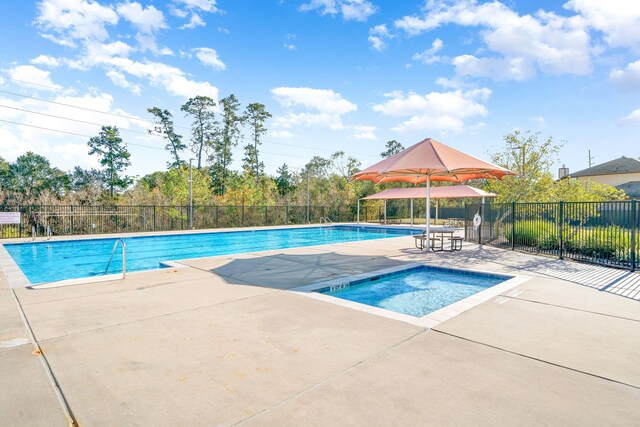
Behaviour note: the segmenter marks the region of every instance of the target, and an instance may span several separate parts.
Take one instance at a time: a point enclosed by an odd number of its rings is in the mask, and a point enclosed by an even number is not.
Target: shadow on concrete
[[[527,253],[480,245],[465,246],[463,259],[451,260],[462,265],[471,261],[492,263],[516,270],[521,270],[524,274],[531,273],[542,276],[563,280],[635,300],[640,300],[640,274],[626,270],[580,262],[566,259],[562,260],[540,254]]]
[[[320,281],[363,273],[406,264],[413,262],[409,260],[401,260],[378,255],[359,255],[344,253],[330,252],[300,254],[280,253],[271,255],[243,258],[232,258],[188,261],[184,263],[192,267],[208,271],[220,276],[231,285],[235,281],[240,281],[258,286],[279,289],[289,289]]]

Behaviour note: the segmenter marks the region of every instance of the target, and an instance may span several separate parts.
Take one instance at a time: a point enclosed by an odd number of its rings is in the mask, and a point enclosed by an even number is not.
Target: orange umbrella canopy
[[[428,138],[355,174],[352,179],[359,180],[370,180],[378,183],[399,181],[417,184],[427,181],[427,176],[432,181],[444,181],[461,182],[474,179],[496,178],[500,179],[507,175],[516,175],[512,171],[484,161],[459,151],[431,138]]]
[[[417,183],[426,182],[426,212],[425,216],[426,222],[425,234],[429,237],[430,229],[430,181],[444,181],[461,182],[472,179],[495,178],[500,179],[507,175],[516,175],[512,171],[476,158],[454,149],[435,140],[428,138],[364,170],[354,174],[353,179],[358,180],[370,180],[377,183],[399,181]]]
[[[430,198],[435,199],[458,198],[473,198],[496,197],[496,194],[492,193],[473,187],[466,185],[457,185],[453,186],[432,187],[430,191]],[[403,199],[420,199],[426,197],[424,187],[412,187],[410,188],[391,188],[363,198],[365,200],[380,200]]]

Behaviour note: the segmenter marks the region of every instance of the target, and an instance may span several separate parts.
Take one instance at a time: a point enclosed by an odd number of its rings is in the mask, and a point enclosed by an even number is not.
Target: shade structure
[[[471,198],[496,197],[496,194],[492,193],[467,185],[457,185],[453,186],[431,187],[430,199],[463,198]],[[412,187],[410,188],[395,188],[384,190],[380,192],[363,198],[363,200],[381,200],[404,199],[421,199],[426,197],[425,187]]]
[[[416,144],[353,175],[354,180],[370,180],[377,183],[398,181],[403,182],[410,182],[415,184],[426,182],[426,233],[428,237],[430,230],[430,181],[437,181],[463,182],[472,179],[500,179],[508,175],[516,175],[512,171],[484,161],[459,151],[431,138],[428,138]]]

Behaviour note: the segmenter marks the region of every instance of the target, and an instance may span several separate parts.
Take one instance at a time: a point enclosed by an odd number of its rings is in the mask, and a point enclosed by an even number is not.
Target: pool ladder
[[[323,225],[332,225],[332,222],[329,217],[320,217],[320,224]]]
[[[32,240],[35,241],[37,237],[37,230],[36,226],[32,226]],[[51,239],[52,235],[52,231],[50,226],[48,226],[46,232],[46,239],[49,240]]]
[[[122,278],[125,279],[126,277],[126,245],[123,239],[119,238],[121,239],[116,239],[106,268],[104,274],[106,275],[107,274],[119,243],[122,247],[122,263],[123,267],[122,271],[123,275]]]

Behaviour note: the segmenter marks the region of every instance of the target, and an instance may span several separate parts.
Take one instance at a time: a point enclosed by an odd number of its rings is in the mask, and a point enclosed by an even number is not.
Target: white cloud
[[[544,117],[545,116],[538,115],[540,116],[529,117],[529,120],[539,125],[544,125],[546,121]]]
[[[352,127],[354,133],[349,138],[355,139],[374,140],[378,140],[374,132],[377,128],[373,126],[369,126],[357,125]]]
[[[187,99],[197,95],[208,96],[214,99],[218,98],[218,89],[207,82],[200,82],[188,79],[185,73],[178,68],[161,63],[152,61],[140,62],[134,61],[128,58],[118,57],[113,57],[105,61],[107,64],[117,68],[120,72],[129,74],[136,77],[147,79],[151,85],[164,90],[171,94]]]
[[[73,45],[73,40],[83,40],[92,39],[102,41],[108,39],[107,25],[115,25],[118,21],[118,16],[111,6],[104,6],[91,0],[43,0],[38,6],[39,14],[35,22],[43,29],[57,33],[59,37],[51,36],[46,38],[56,40],[60,44]]]
[[[288,49],[289,50],[295,50],[298,48],[297,47],[293,41],[296,39],[296,35],[294,34],[288,34],[284,43],[284,47]]]
[[[200,26],[206,26],[206,22],[197,14],[196,13],[192,13],[190,20],[187,24],[182,25],[179,29],[193,29]]]
[[[394,37],[389,31],[385,24],[381,24],[373,27],[369,30],[369,35],[368,40],[371,44],[372,48],[380,52],[384,50],[387,46],[387,40]]]
[[[435,55],[438,52],[443,48],[443,43],[441,39],[437,38],[432,42],[432,46],[428,49],[424,50],[423,52],[414,54],[412,58],[414,60],[420,61],[426,64],[430,64],[442,61],[443,57]]]
[[[423,17],[407,16],[395,21],[394,25],[411,36],[417,35],[450,24],[482,28],[480,34],[488,50],[497,55],[479,58],[471,55],[461,55],[453,61],[457,71],[463,74],[493,77],[489,70],[493,71],[502,66],[510,67],[510,71],[496,74],[498,79],[522,79],[534,76],[536,69],[549,74],[573,74],[582,75],[591,72],[590,41],[584,20],[579,16],[566,17],[540,10],[534,15],[520,15],[503,4],[497,1],[479,4],[476,0],[465,0],[454,3],[437,2],[428,2]]]
[[[102,43],[93,41],[85,42],[84,53],[77,59],[65,59],[64,62],[70,68],[86,71],[95,66],[107,63],[114,57],[127,57],[136,49],[131,46],[121,41],[118,41],[110,43]]]
[[[61,46],[73,48],[77,47],[76,46],[76,45],[73,41],[63,37],[57,37],[52,34],[44,33],[39,33],[39,35],[43,38]]]
[[[103,123],[116,126],[122,129],[130,129],[143,132],[149,124],[145,121],[136,120],[134,115],[113,106],[113,97],[106,93],[78,95],[58,95],[52,100],[56,103],[45,103],[32,99],[15,100],[10,98],[0,99],[0,104],[44,114],[37,114],[11,109],[1,109],[0,118],[29,125],[69,132],[67,133],[54,132],[27,126],[5,125],[0,130],[0,150],[5,158],[14,158],[30,150],[49,158],[59,167],[69,169],[76,165],[87,167],[97,167],[97,157],[88,155],[87,136],[97,135],[100,130],[100,125],[94,125],[82,122]],[[150,136],[141,135],[150,144],[157,145],[157,141]],[[99,114],[88,109],[118,114],[118,116]],[[75,120],[65,120],[57,117],[67,117]],[[75,108],[61,104],[74,105],[82,108]],[[87,135],[78,136],[70,134]]]
[[[349,1],[347,0],[342,2],[341,9],[344,19],[347,20],[366,21],[369,17],[377,12],[377,7],[370,2],[365,0],[353,0]]]
[[[217,0],[173,0],[176,4],[180,4],[190,9],[199,10],[212,13],[218,13],[222,11],[216,6]]]
[[[118,14],[128,21],[142,33],[150,34],[167,27],[163,13],[153,6],[149,6],[145,8],[139,3],[135,2],[119,3],[116,10]]]
[[[632,90],[640,90],[640,60],[632,63],[629,63],[625,69],[616,69],[611,72],[609,76],[610,81],[618,88],[625,91]]]
[[[307,3],[302,4],[298,9],[303,12],[315,10],[319,10],[320,15],[334,15],[341,14],[343,19],[348,20],[365,21],[372,15],[376,13],[378,9],[374,4],[367,0],[312,0]]]
[[[139,95],[141,92],[141,88],[139,85],[133,84],[127,80],[125,76],[121,72],[114,70],[110,70],[106,72],[106,76],[111,80],[113,84],[119,87],[130,90],[133,94]]]
[[[640,109],[636,109],[626,116],[620,119],[618,122],[619,125],[623,126],[640,123]]]
[[[32,83],[37,84],[39,88],[46,90],[58,91],[62,89],[62,87],[51,80],[50,71],[43,70],[31,65],[19,65],[11,68],[7,70],[8,75],[13,79],[19,82]],[[33,88],[32,84],[27,86]]]
[[[164,55],[173,55],[173,52],[170,48],[166,47],[159,48],[156,42],[156,38],[154,34],[147,34],[139,32],[135,36],[136,41],[137,41],[142,52],[150,51],[157,55],[163,56]]]
[[[172,14],[179,17],[184,18],[191,13],[190,21],[178,28],[180,29],[193,29],[202,26],[206,26],[206,22],[202,18],[199,12],[210,13],[223,13],[223,11],[217,7],[217,0],[173,0],[175,4],[176,4],[186,9],[175,8],[171,7],[170,9]]]
[[[301,107],[331,114],[343,114],[357,110],[357,105],[350,102],[342,97],[340,94],[328,89],[319,89],[304,87],[279,87],[270,90],[280,105],[286,108]]]
[[[271,131],[270,130],[269,135],[276,138],[285,139],[290,139],[294,137],[294,134],[289,131],[285,130],[277,130],[275,131]]]
[[[226,65],[219,58],[217,52],[211,48],[201,47],[192,49],[195,53],[195,55],[200,61],[203,65],[209,66],[217,70],[226,70]]]
[[[533,63],[528,59],[519,57],[513,58],[500,58],[490,57],[480,58],[470,55],[462,55],[453,59],[453,65],[455,66],[457,74],[463,76],[467,75],[492,78],[496,80],[511,80],[522,81],[530,78],[535,75],[535,69]]]
[[[284,116],[277,117],[273,120],[276,128],[289,128],[297,126],[324,126],[334,130],[343,128],[341,115],[357,110],[357,105],[343,98],[340,94],[328,89],[319,89],[303,87],[278,87],[271,90],[272,95],[281,106],[289,110]],[[307,111],[297,112],[302,109]]]
[[[633,0],[570,0],[564,5],[565,9],[573,10],[579,13],[591,28],[600,31],[605,34],[604,39],[610,46],[617,47],[623,47],[640,48],[640,2]]]
[[[189,14],[187,10],[180,9],[170,5],[169,8],[170,13],[174,16],[181,18],[186,18],[188,15]]]
[[[42,65],[54,68],[60,66],[60,62],[57,58],[50,56],[42,54],[32,59],[31,60],[30,62],[35,65]]]
[[[405,121],[392,129],[401,132],[409,132],[430,130],[443,132],[450,131],[461,133],[471,128],[464,122],[470,118],[487,115],[488,111],[482,103],[489,98],[491,91],[485,88],[465,91],[460,90],[445,92],[433,92],[423,95],[412,92],[406,94],[399,91],[386,94],[387,101],[373,106],[373,110],[393,117],[410,117]]]

